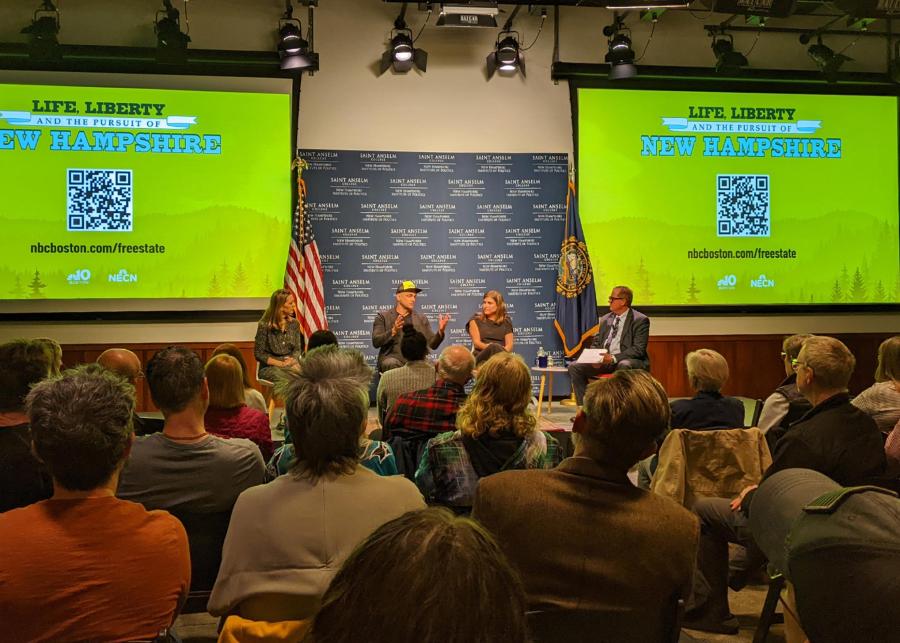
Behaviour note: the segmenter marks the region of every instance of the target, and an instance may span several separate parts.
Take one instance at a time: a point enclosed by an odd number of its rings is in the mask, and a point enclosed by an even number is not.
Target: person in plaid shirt
[[[428,388],[400,395],[394,403],[385,419],[382,436],[385,440],[389,439],[394,431],[404,430],[440,433],[454,430],[456,426],[456,413],[466,396],[464,388],[471,378],[475,363],[472,353],[464,345],[452,345],[444,350],[440,355],[437,366],[437,379],[434,385]]]
[[[459,513],[469,513],[479,479],[508,469],[550,469],[562,462],[562,452],[556,439],[536,429],[536,419],[528,408],[532,393],[530,370],[519,356],[511,353],[499,353],[480,366],[474,389],[457,413],[457,431],[443,433],[428,441],[415,474],[415,482],[428,503],[444,505]]]

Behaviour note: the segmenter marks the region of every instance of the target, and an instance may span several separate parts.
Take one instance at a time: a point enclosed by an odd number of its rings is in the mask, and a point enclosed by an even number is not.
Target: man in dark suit
[[[494,534],[501,549],[521,575],[525,587],[529,610],[601,612],[609,617],[609,628],[592,640],[615,641],[662,641],[665,622],[677,600],[688,596],[699,535],[698,520],[673,500],[636,488],[626,476],[631,466],[655,450],[655,439],[668,427],[670,412],[665,390],[650,374],[639,370],[617,371],[612,378],[591,383],[574,424],[575,455],[551,470],[510,470],[480,479],[472,515]]]
[[[609,298],[610,312],[600,320],[599,332],[594,338],[591,348],[604,348],[608,351],[601,362],[594,364],[571,363],[568,369],[578,405],[582,405],[587,382],[594,376],[624,369],[638,369],[649,370],[649,358],[647,352],[650,322],[647,316],[631,308],[633,293],[628,286],[615,286]]]

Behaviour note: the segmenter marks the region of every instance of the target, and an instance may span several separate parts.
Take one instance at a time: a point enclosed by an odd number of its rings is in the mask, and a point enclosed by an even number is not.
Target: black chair
[[[660,631],[662,636],[656,641],[644,639],[639,633],[646,630],[647,615],[645,611],[632,610],[618,611],[561,610],[534,611],[526,613],[532,643],[621,643],[630,641],[644,643],[677,643],[680,635],[684,601],[680,599],[674,599],[661,616]]]
[[[751,422],[749,426],[754,427],[758,427],[759,420],[760,418],[764,403],[762,399],[756,399],[753,413]]]
[[[783,614],[776,613],[777,605],[786,582],[784,576],[780,573],[776,573],[770,576],[769,586],[764,603],[754,635],[753,643],[765,643],[770,629],[773,624],[784,622]]]
[[[182,614],[206,612],[208,600],[221,564],[222,550],[232,511],[205,514],[175,510],[170,512],[183,523],[188,536],[191,561],[191,585],[187,600],[181,611]]]
[[[428,440],[432,438],[437,434],[419,431],[398,430],[393,432],[388,441],[394,453],[399,473],[413,481],[418,464]]]

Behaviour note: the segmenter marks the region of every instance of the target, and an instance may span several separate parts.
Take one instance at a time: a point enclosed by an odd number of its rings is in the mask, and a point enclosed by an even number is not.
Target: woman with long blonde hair
[[[518,355],[503,352],[487,360],[479,370],[474,389],[457,412],[457,431],[442,434],[429,441],[421,457],[415,479],[428,503],[445,505],[462,514],[470,511],[477,481],[482,477],[510,469],[553,468],[562,460],[562,454],[558,442],[546,433],[536,429],[536,419],[528,407],[532,396],[531,372]]]
[[[487,291],[483,298],[480,312],[476,314],[468,321],[467,328],[473,343],[473,352],[476,358],[476,363],[480,364],[499,352],[511,352],[514,344],[514,333],[512,324],[507,314],[506,307],[502,294],[496,290]]]
[[[304,350],[304,339],[298,322],[295,317],[296,313],[296,305],[293,294],[285,288],[273,292],[268,306],[259,323],[255,339],[254,354],[259,364],[258,379],[276,381],[280,368],[296,368]]]

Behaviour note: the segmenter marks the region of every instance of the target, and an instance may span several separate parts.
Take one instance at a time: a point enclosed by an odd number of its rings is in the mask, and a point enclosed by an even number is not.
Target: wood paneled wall
[[[723,354],[729,363],[731,375],[723,390],[725,394],[765,399],[785,376],[780,355],[783,337],[779,335],[709,335],[705,336],[667,336],[651,337],[648,349],[651,361],[651,372],[664,386],[671,397],[691,396],[683,361],[688,352],[699,348],[710,348]],[[873,383],[879,343],[891,335],[881,333],[836,335],[856,355],[857,365],[850,386],[851,393],[858,393]],[[63,361],[65,367],[94,361],[109,345],[63,345]],[[256,360],[253,356],[253,342],[233,342],[240,348],[249,369],[251,382],[255,385]],[[125,347],[135,352],[145,365],[152,355],[167,344],[132,344]],[[139,411],[155,411],[146,382],[142,379],[137,392],[137,407]],[[210,358],[218,343],[189,343],[189,347],[196,351],[204,362]]]

